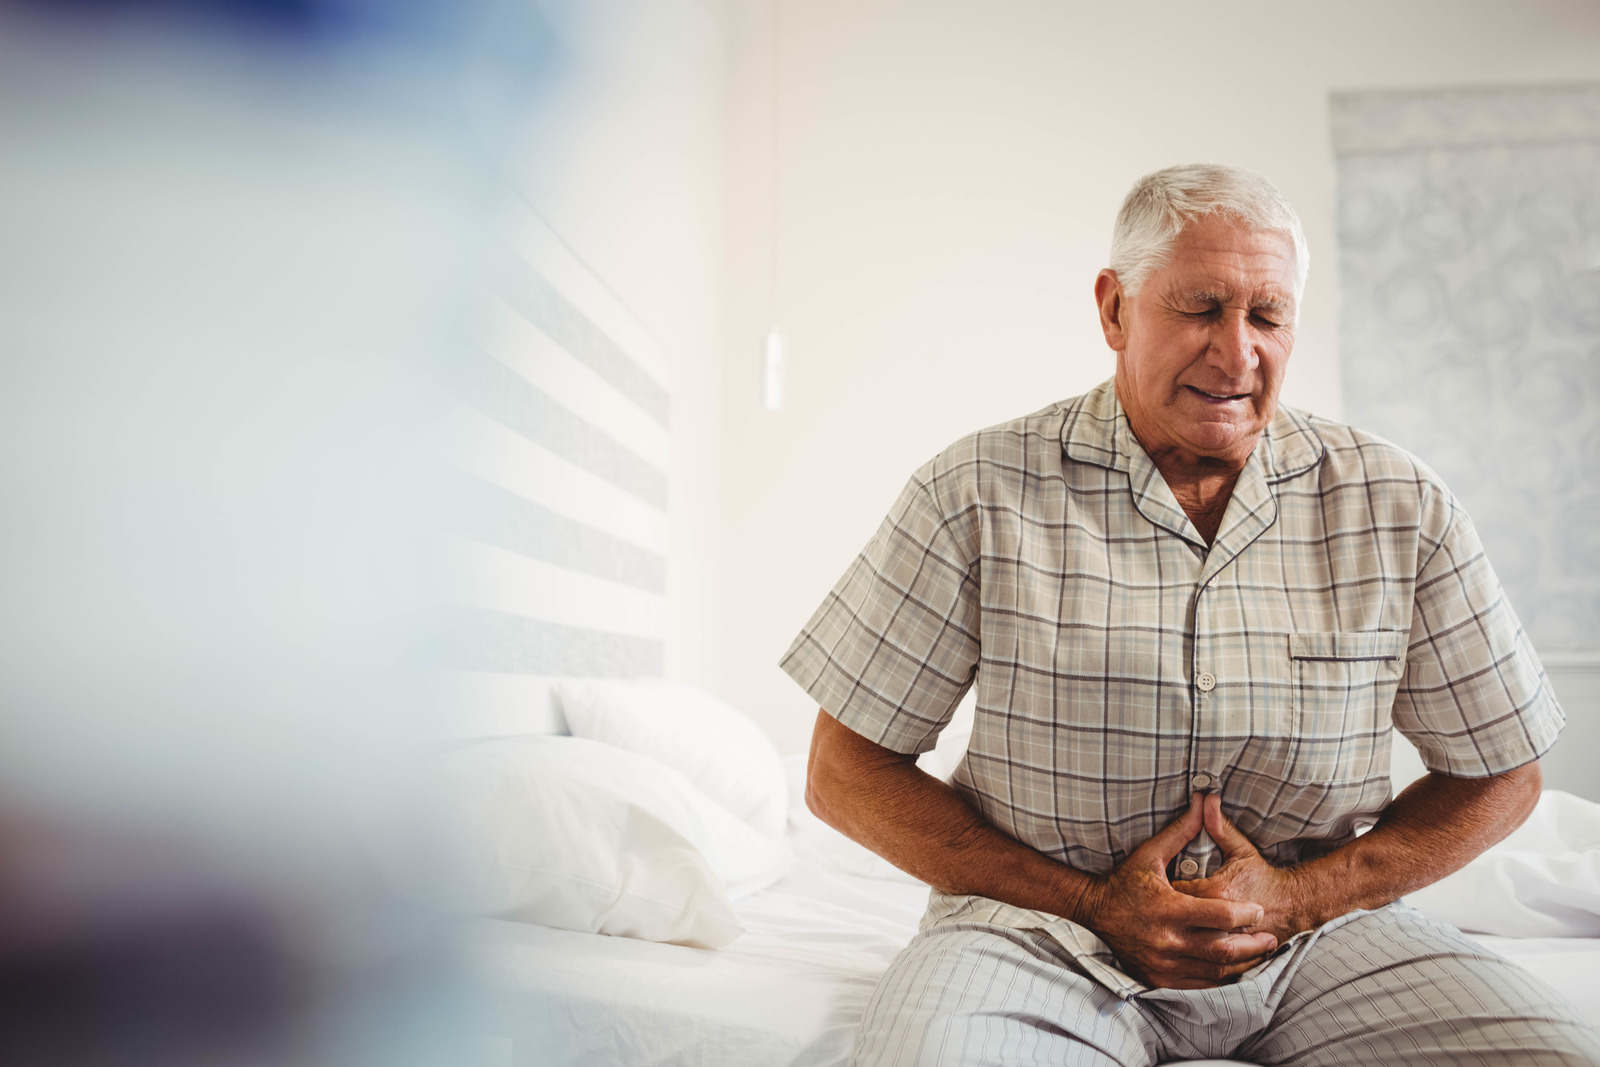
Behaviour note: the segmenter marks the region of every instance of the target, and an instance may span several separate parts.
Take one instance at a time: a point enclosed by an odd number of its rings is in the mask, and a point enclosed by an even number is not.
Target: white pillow
[[[429,760],[381,836],[378,858],[405,896],[455,913],[508,918],[562,928],[712,948],[729,943],[743,931],[729,901],[772,883],[788,868],[788,849],[758,834],[699,793],[682,775],[638,755],[585,739],[551,736],[503,739],[472,744]]]
[[[651,757],[683,773],[704,794],[771,839],[784,834],[788,797],[781,759],[766,733],[744,714],[697,687],[664,680],[585,680],[556,682],[555,691],[571,733]]]

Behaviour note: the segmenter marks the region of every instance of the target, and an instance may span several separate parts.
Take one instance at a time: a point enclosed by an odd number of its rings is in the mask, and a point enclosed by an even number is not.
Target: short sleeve
[[[926,483],[913,477],[868,545],[824,600],[780,662],[780,667],[841,723],[878,744],[903,753],[920,753],[931,748],[971,683],[979,655],[978,526],[975,507],[951,516],[943,513]]]
[[[1393,725],[1415,744],[1430,771],[1457,777],[1484,777],[1507,772],[1541,757],[1555,743],[1566,718],[1464,511],[1447,497],[1436,510],[1444,528],[1435,538],[1423,537],[1427,556],[1419,572],[1405,672],[1393,708]]]

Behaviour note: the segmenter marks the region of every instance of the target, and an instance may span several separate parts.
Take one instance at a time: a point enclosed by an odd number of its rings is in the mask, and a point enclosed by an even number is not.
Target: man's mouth
[[[1212,393],[1193,386],[1184,386],[1190,391],[1205,400],[1212,402],[1224,402],[1249,398],[1250,393],[1230,394]]]

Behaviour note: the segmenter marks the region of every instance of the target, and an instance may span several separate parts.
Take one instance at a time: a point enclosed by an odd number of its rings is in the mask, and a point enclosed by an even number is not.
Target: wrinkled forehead
[[[1204,297],[1224,303],[1247,302],[1253,305],[1268,302],[1292,307],[1296,302],[1297,273],[1295,247],[1291,235],[1280,231],[1257,229],[1215,218],[1199,220],[1183,230],[1175,241],[1169,257],[1152,280],[1173,295]]]

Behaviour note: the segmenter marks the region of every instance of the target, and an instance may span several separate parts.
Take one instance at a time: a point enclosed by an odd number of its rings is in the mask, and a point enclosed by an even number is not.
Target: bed
[[[884,967],[914,933],[926,901],[928,888],[820,824],[798,800],[804,772],[803,756],[781,759],[787,813],[780,842],[785,858],[782,875],[730,902],[743,932],[715,949],[618,936],[478,914],[463,918],[457,935],[462,961],[487,993],[499,1061],[517,1064],[839,1065],[847,1062],[862,1009]],[[1550,792],[1526,827],[1460,874],[1410,899],[1423,910],[1468,929],[1503,931],[1473,935],[1540,977],[1591,1017],[1600,1017],[1600,805]],[[538,687],[522,692],[523,712],[477,715],[468,737],[505,736],[519,723],[536,722],[535,734],[562,733],[567,724]],[[531,717],[525,710],[530,697],[540,710]]]
[[[732,945],[715,952],[488,919],[475,921],[463,931],[463,942],[478,973],[490,982],[496,998],[496,1034],[508,1043],[516,1067],[559,1064],[746,1065],[838,1066],[847,1063],[857,1021],[879,974],[914,931],[926,897],[925,890],[809,868],[740,905],[749,931]],[[1600,938],[1499,938],[1480,935],[1479,940],[1538,975],[1592,1018],[1600,1017]]]

